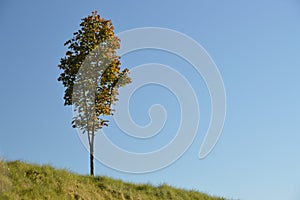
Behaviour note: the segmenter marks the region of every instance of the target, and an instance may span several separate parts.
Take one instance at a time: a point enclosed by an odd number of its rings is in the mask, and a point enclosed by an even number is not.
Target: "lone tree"
[[[65,57],[61,58],[60,63],[58,67],[63,71],[57,80],[62,82],[65,88],[64,101],[65,106],[73,105],[75,113],[72,123],[72,128],[79,128],[83,134],[87,135],[90,153],[90,174],[94,176],[94,139],[98,130],[108,125],[108,121],[105,117],[113,114],[113,110],[111,106],[116,103],[119,88],[131,82],[131,80],[128,75],[129,71],[127,68],[123,70],[120,69],[120,57],[116,54],[116,50],[120,48],[120,40],[114,33],[114,28],[110,20],[102,19],[95,10],[91,15],[82,19],[79,30],[75,32],[73,38],[67,41],[64,45],[68,47]]]

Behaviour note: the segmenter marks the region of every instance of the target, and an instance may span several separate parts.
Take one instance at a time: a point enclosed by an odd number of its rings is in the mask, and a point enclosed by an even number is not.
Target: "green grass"
[[[107,177],[99,176],[85,176],[71,173],[66,170],[58,170],[48,165],[42,166],[16,161],[8,162],[0,161],[0,200],[41,200],[45,199],[66,200],[72,199],[79,200],[160,200],[164,199],[171,200],[181,200],[185,199],[198,200],[225,200],[222,198],[212,197],[202,193],[193,190],[189,191],[171,187],[165,184],[155,187],[149,184],[138,184],[126,183],[119,180],[115,180]]]

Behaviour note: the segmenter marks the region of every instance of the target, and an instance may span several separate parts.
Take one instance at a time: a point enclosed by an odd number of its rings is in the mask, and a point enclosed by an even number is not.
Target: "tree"
[[[120,48],[120,40],[114,33],[114,28],[111,21],[101,18],[95,10],[91,15],[82,19],[79,30],[75,32],[73,38],[64,43],[67,48],[66,54],[60,61],[59,68],[63,71],[57,80],[62,82],[65,88],[64,97],[64,106],[72,105],[76,114],[73,119],[71,127],[80,129],[82,133],[87,135],[90,153],[90,174],[94,176],[94,141],[97,131],[105,126],[109,126],[106,117],[113,114],[112,105],[116,103],[119,88],[131,82],[131,80],[128,75],[130,71],[126,68],[123,70],[120,69],[120,58],[115,51]]]

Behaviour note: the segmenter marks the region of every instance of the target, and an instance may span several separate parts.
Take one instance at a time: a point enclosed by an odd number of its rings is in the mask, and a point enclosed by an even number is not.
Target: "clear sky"
[[[63,106],[63,87],[57,80],[59,73],[57,66],[66,49],[63,45],[79,27],[80,19],[97,9],[102,17],[111,19],[117,33],[128,29],[152,26],[173,29],[191,37],[204,47],[217,65],[223,79],[227,95],[227,114],[224,128],[221,138],[209,156],[202,160],[198,159],[199,148],[201,144],[210,119],[210,104],[209,96],[202,79],[193,75],[193,71],[185,67],[186,63],[173,55],[157,51],[147,51],[132,53],[122,58],[122,64],[129,68],[143,63],[154,62],[166,64],[179,70],[194,86],[198,84],[197,95],[201,112],[201,120],[198,135],[187,152],[171,166],[155,172],[144,174],[128,174],[111,169],[100,163],[96,162],[96,174],[109,176],[127,181],[158,184],[165,183],[178,187],[193,189],[228,198],[247,200],[296,200],[300,199],[300,76],[300,0],[208,1],[199,0],[183,1],[158,0],[146,1],[59,0],[45,1],[32,1],[0,0],[0,45],[1,71],[0,75],[1,109],[0,156],[8,161],[18,159],[34,163],[48,164],[82,174],[89,174],[89,158],[88,153],[80,141],[75,129],[71,128],[72,109]],[[157,86],[148,86],[137,91],[132,102],[133,118],[140,124],[148,124],[147,110],[152,103],[165,104],[170,117],[162,134],[167,134],[159,142],[150,140],[135,143],[124,137],[112,122],[107,131],[108,136],[118,145],[128,150],[144,152],[155,149],[172,138],[172,130],[178,128],[178,106],[176,100],[168,90]]]

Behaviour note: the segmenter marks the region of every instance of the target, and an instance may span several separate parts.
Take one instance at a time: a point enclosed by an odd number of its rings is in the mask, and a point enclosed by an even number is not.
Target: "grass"
[[[71,173],[66,170],[59,170],[47,165],[42,166],[16,161],[8,162],[0,161],[0,200],[37,200],[46,199],[65,200],[161,200],[165,199],[170,200],[182,200],[186,199],[191,200],[226,200],[223,198],[211,197],[211,196],[192,190],[190,191],[171,187],[165,184],[155,187],[149,184],[138,184],[126,183],[119,180],[115,180],[107,177],[99,176],[85,176]]]

